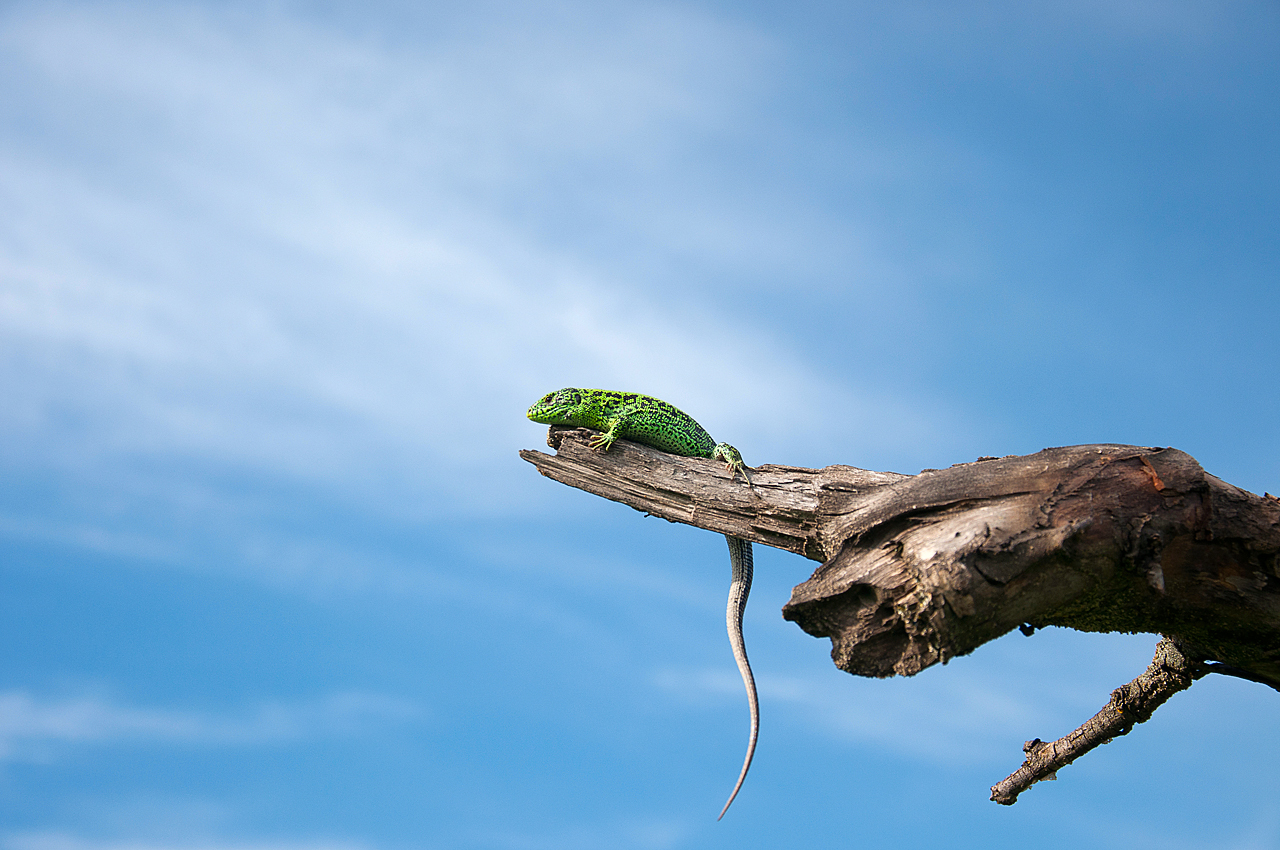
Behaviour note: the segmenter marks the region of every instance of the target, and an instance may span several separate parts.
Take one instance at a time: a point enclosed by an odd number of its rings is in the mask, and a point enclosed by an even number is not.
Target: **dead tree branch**
[[[1145,718],[1167,697],[1209,671],[1239,676],[1280,689],[1280,500],[1248,493],[1207,474],[1192,457],[1175,449],[1095,445],[1047,449],[1034,455],[986,459],[911,476],[834,465],[820,470],[766,464],[752,470],[752,487],[731,478],[718,462],[676,456],[620,440],[607,455],[589,451],[587,430],[552,427],[547,441],[558,453],[521,452],[543,475],[651,514],[791,551],[823,564],[794,590],[782,614],[814,636],[831,638],[834,664],[857,676],[909,675],[977,648],[1015,628],[1062,626],[1085,631],[1146,632],[1166,636],[1151,669],[1123,689],[1095,719],[1054,745],[1032,742],[1023,768],[993,789],[993,799],[1011,803],[1020,790]]]

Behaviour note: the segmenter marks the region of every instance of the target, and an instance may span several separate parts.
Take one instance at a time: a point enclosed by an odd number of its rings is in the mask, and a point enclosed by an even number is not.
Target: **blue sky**
[[[860,681],[831,667],[827,646],[782,621],[777,610],[816,564],[760,547],[746,634],[762,692],[762,738],[751,776],[724,822],[714,821],[739,767],[747,729],[745,704],[722,629],[728,558],[716,535],[654,520],[542,479],[515,455],[545,437],[522,413],[538,395],[569,384],[645,391],[679,404],[753,463],[846,464],[904,472],[1069,443],[1176,445],[1224,479],[1255,492],[1280,489],[1275,381],[1280,192],[1280,10],[1272,3],[1121,2],[1036,4],[688,3],[7,3],[0,10],[0,653],[0,850],[509,850],[776,846],[1280,848],[1275,693],[1247,682],[1208,679],[1162,708],[1155,720],[1033,789],[1011,810],[987,802],[987,788],[1017,766],[1023,740],[1066,733],[1147,664],[1155,638],[1051,631],[1007,638],[910,680]]]

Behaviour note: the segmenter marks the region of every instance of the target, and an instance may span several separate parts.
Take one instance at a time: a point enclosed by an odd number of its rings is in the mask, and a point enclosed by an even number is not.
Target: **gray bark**
[[[557,455],[521,451],[544,475],[653,515],[791,551],[822,563],[809,579],[795,588],[782,614],[810,634],[831,639],[834,664],[851,674],[869,676],[909,675],[972,650],[1016,628],[1062,626],[1087,631],[1147,632],[1165,636],[1153,666],[1178,657],[1184,664],[1176,676],[1146,673],[1127,688],[1147,688],[1151,709],[1205,672],[1229,673],[1280,689],[1280,499],[1245,492],[1205,472],[1192,457],[1175,449],[1104,445],[1053,448],[1028,456],[986,458],[912,476],[840,466],[812,469],[774,465],[753,468],[749,487],[714,461],[676,456],[621,440],[605,455],[587,448],[588,430],[554,426],[547,437]],[[1145,719],[1131,712],[1091,733],[1077,730],[1093,746]],[[1066,761],[1040,758],[1037,781],[1085,751],[1076,740]],[[1053,745],[1029,742],[1028,759],[1068,740]],[[999,802],[1012,802],[1020,788],[1010,786]]]

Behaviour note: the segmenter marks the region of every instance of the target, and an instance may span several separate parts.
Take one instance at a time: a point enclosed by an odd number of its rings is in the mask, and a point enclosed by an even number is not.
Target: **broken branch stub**
[[[1157,646],[1152,663],[1145,672],[1126,685],[1114,690],[1108,703],[1092,718],[1071,733],[1051,743],[1036,739],[1026,742],[1023,749],[1027,756],[1020,768],[991,788],[991,800],[1004,805],[1014,805],[1020,793],[1036,782],[1056,778],[1057,771],[1091,750],[1131,731],[1133,726],[1149,719],[1156,709],[1176,693],[1189,687],[1196,680],[1213,671],[1206,664],[1189,659],[1170,638],[1162,638]]]
[[[909,674],[968,651],[1025,623],[1037,627],[1054,625],[1099,632],[1149,632],[1175,637],[1189,652],[1248,670],[1275,686],[1280,685],[1280,596],[1276,554],[1280,547],[1280,503],[1241,491],[1207,474],[1192,457],[1174,449],[1096,445],[1048,449],[1033,455],[977,462],[923,473],[868,498],[874,505],[838,519],[844,544],[808,581],[796,588],[783,614],[813,634],[831,637],[836,665],[860,675]]]

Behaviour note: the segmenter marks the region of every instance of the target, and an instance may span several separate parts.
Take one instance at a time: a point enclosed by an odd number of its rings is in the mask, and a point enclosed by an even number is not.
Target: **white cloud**
[[[650,819],[626,821],[587,826],[583,825],[540,832],[522,831],[501,827],[475,835],[478,843],[503,850],[592,850],[603,847],[625,848],[629,850],[664,850],[675,847],[686,846],[695,829],[692,825],[682,820],[670,819],[666,820]]]
[[[88,838],[59,831],[12,832],[0,838],[0,847],[4,850],[365,850],[365,844],[342,841],[269,841],[165,840]]]
[[[713,433],[739,444],[918,441],[935,428],[906,401],[861,400],[858,375],[823,376],[731,302],[723,308],[620,257],[598,260],[577,231],[601,219],[658,253],[686,245],[692,220],[715,220],[725,233],[756,216],[735,238],[709,240],[706,262],[793,265],[802,224],[733,210],[729,196],[701,197],[690,184],[698,146],[727,133],[767,81],[772,46],[757,33],[695,12],[635,4],[600,15],[578,4],[476,26],[464,16],[432,21],[425,44],[348,33],[280,12],[256,15],[160,4],[62,6],[55,14],[19,5],[0,17],[0,43],[24,82],[18,94],[33,119],[0,127],[0,331],[0,462],[12,470],[76,483],[87,520],[121,502],[218,500],[217,483],[198,494],[200,476],[287,482],[419,520],[425,513],[494,512],[530,477],[513,450],[540,441],[522,411],[539,394],[569,384],[652,392],[690,409]],[[797,433],[795,411],[823,411]]]
[[[1045,710],[997,679],[977,684],[971,677],[953,675],[925,680],[868,682],[830,676],[786,677],[755,671],[761,701],[777,709],[786,705],[794,718],[803,718],[829,737],[849,744],[870,745],[908,756],[947,763],[1007,755],[1010,729],[1015,737],[1023,730],[1038,728]],[[741,699],[743,690],[740,678],[733,671],[665,671],[655,679],[661,688],[684,693],[687,697],[716,694]]]
[[[580,848],[619,847],[628,850],[660,850],[685,845],[692,830],[686,823],[651,819],[620,822],[603,826],[579,827],[538,834],[499,826],[471,837],[477,845],[508,850],[576,850]],[[0,850],[367,850],[369,844],[347,841],[193,840],[188,838],[175,840],[90,838],[59,831],[14,832],[0,837]]]
[[[333,694],[310,703],[263,703],[248,711],[218,715],[173,709],[126,706],[99,695],[56,698],[34,696],[25,690],[0,691],[0,760],[45,759],[65,746],[116,743],[176,743],[194,745],[261,745],[318,736],[353,734],[375,723],[411,718],[419,711],[404,701],[380,695],[350,692]]]
[[[1039,631],[1031,640],[1014,633],[980,648],[972,655],[912,677],[874,680],[837,674],[775,675],[759,668],[755,671],[762,705],[784,706],[796,717],[832,739],[855,745],[868,745],[926,761],[948,764],[978,761],[1003,763],[1018,755],[1024,741],[1037,735],[1049,740],[1069,733],[1106,704],[1112,690],[1144,671],[1157,638],[1149,635],[1087,634],[1064,629]],[[655,685],[689,700],[712,696],[741,700],[742,684],[735,671],[722,669],[665,671],[655,677]]]

